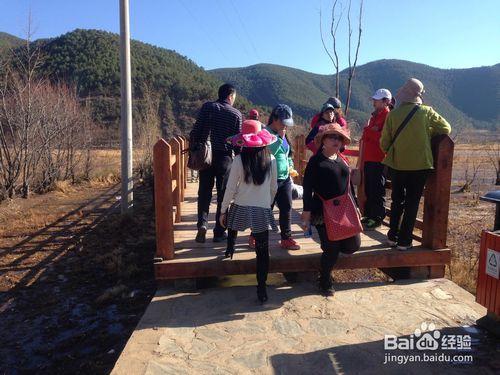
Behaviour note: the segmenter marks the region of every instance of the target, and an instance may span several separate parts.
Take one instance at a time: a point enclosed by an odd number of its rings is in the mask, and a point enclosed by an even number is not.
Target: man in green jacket
[[[431,147],[431,138],[436,135],[450,133],[451,127],[447,121],[429,106],[422,105],[422,96],[425,91],[422,82],[412,77],[400,88],[396,96],[399,106],[388,114],[383,129],[380,141],[381,148],[386,154],[386,158],[381,162],[390,168],[392,186],[390,224],[388,235],[388,244],[401,250],[406,250],[412,248],[412,235],[416,219],[419,204],[428,175],[433,168],[433,159]],[[408,122],[396,137],[397,130],[413,109],[416,109]]]

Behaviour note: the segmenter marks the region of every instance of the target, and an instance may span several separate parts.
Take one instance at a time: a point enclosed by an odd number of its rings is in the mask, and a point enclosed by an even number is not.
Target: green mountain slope
[[[90,104],[95,118],[99,122],[115,128],[118,124],[120,112],[120,82],[119,35],[96,30],[83,30],[79,29],[55,38],[35,41],[34,45],[39,47],[44,60],[38,74],[48,77],[54,82],[61,81],[74,85],[80,97]],[[134,107],[140,112],[145,89],[159,100],[159,113],[163,126],[171,129],[175,126],[183,132],[188,131],[195,120],[197,113],[203,102],[217,98],[217,88],[221,83],[219,79],[208,73],[187,58],[175,52],[136,41],[131,41],[131,58]],[[245,112],[252,106],[246,99],[240,96],[235,105]]]
[[[500,120],[500,63],[494,66],[466,69],[452,69],[446,70],[406,61],[396,60],[379,60],[358,67],[352,89],[350,118],[362,124],[367,120],[372,109],[370,97],[377,88],[386,87],[394,93],[409,77],[416,77],[422,80],[426,88],[425,102],[433,106],[457,127],[471,126],[481,128],[496,129]],[[278,102],[289,103],[299,115],[309,118],[316,113],[326,99],[334,93],[335,75],[319,75],[283,66],[267,64],[259,64],[243,68],[216,69],[209,72],[224,81],[234,82],[248,99],[257,104],[271,106]],[[345,98],[346,89],[345,85],[346,71],[341,73],[341,97]]]
[[[1,32],[0,33],[0,52],[5,49],[14,48],[20,45],[24,42],[23,40],[7,33]]]

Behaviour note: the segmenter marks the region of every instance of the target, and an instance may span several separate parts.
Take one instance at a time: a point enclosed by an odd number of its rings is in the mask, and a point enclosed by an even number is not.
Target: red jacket
[[[310,126],[311,129],[315,127],[317,123],[321,120],[321,113],[317,113],[313,118],[311,121]],[[347,122],[346,121],[343,117],[339,117],[339,119],[335,121],[343,127],[347,126]]]
[[[387,107],[382,110],[378,112],[373,112],[371,117],[367,125],[363,130],[362,140],[363,144],[363,156],[362,154],[363,161],[376,162],[380,162],[385,158],[385,153],[381,150],[380,145],[380,139],[385,120],[390,110]]]

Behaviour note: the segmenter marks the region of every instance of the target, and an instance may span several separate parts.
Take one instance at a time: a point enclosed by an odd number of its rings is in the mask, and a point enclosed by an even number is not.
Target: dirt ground
[[[2,337],[0,348],[0,373],[11,374],[28,372],[47,373],[108,373],[140,318],[155,291],[152,262],[155,244],[151,204],[151,190],[143,185],[135,191],[136,206],[134,218],[120,219],[118,198],[120,185],[108,182],[74,187],[25,200],[17,199],[0,204],[0,330]]]

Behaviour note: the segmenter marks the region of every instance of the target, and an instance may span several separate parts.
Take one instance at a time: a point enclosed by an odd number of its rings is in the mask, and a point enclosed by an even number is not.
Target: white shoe
[[[413,247],[411,243],[410,245],[405,246],[399,245],[397,245],[397,250],[404,251],[411,249]]]

